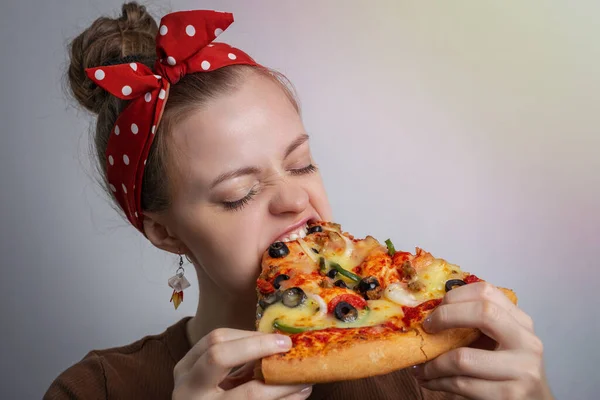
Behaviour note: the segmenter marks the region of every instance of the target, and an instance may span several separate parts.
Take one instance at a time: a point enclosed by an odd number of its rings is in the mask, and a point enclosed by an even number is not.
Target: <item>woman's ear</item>
[[[153,213],[144,213],[143,227],[146,236],[155,247],[176,254],[188,254],[188,248],[184,245],[182,241],[173,234],[166,225],[164,221],[164,216]]]

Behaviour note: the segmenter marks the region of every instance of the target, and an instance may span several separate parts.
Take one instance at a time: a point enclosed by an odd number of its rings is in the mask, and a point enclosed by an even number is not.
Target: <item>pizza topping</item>
[[[269,294],[275,292],[275,289],[272,284],[263,279],[258,278],[260,279],[257,279],[257,287],[261,294]]]
[[[312,250],[306,243],[302,238],[298,238],[297,241],[301,247],[304,251],[305,254],[314,262],[318,262],[318,258],[317,257],[313,252]]]
[[[424,290],[425,288],[425,284],[422,282],[418,280],[413,280],[407,283],[407,285],[408,289],[414,292],[419,292]]]
[[[269,248],[269,252],[268,250],[269,255],[273,258],[281,258],[287,256],[289,253],[289,249],[285,243],[283,242],[274,242]]]
[[[310,227],[308,230],[308,234],[316,233],[319,232],[323,232],[323,228],[319,225],[317,225]]]
[[[277,320],[276,319],[273,323],[273,328],[280,331],[293,334],[307,331],[310,328],[306,327],[296,327],[288,325],[282,323]]]
[[[481,279],[474,275],[470,274],[464,278],[465,283],[467,283],[468,284],[482,281]]]
[[[446,293],[447,292],[453,289],[453,288],[465,285],[466,283],[465,281],[458,279],[453,279],[446,281],[445,286]]]
[[[414,268],[411,264],[410,261],[406,260],[402,264],[400,269],[402,274],[402,277],[405,279],[411,280],[415,278],[417,274],[416,270]]]
[[[346,283],[342,280],[340,279],[334,282],[334,284],[335,286],[343,288],[347,288],[348,287]]]
[[[291,278],[287,275],[285,274],[281,274],[277,276],[276,276],[273,282],[273,285],[275,289],[279,289],[281,281],[288,280]]]
[[[334,279],[338,273],[336,269],[332,269],[327,272],[327,276],[332,279]]]
[[[320,273],[325,274],[327,269],[326,264],[324,257],[320,257],[319,260],[319,269]]]
[[[317,317],[321,317],[326,315],[328,309],[327,305],[321,296],[320,296],[316,294],[308,294],[307,297],[312,300],[316,303],[318,307],[316,311],[316,315]]]
[[[339,302],[344,302],[353,306],[353,307],[362,309],[367,306],[367,302],[362,298],[356,295],[347,293],[349,294],[342,294],[335,297],[329,302],[328,307],[328,312],[333,314]]]
[[[303,303],[306,299],[306,294],[301,288],[297,287],[293,287],[286,290],[281,295],[282,299],[282,303],[289,308],[293,308],[298,306]]]
[[[383,289],[376,277],[369,276],[360,280],[357,286],[359,292],[367,299],[371,300],[375,300],[381,298],[382,293]]]
[[[345,269],[339,264],[335,262],[330,262],[331,267],[335,269],[341,275],[355,282],[359,282],[361,279],[359,276]]]
[[[387,246],[388,250],[388,254],[391,256],[393,256],[395,253],[396,252],[393,244],[391,241],[391,239],[387,239],[385,242]]]
[[[263,308],[263,310],[267,308],[271,305],[281,300],[281,294],[278,290],[277,292],[272,293],[265,296],[260,299],[258,304]]]
[[[413,307],[418,305],[421,301],[419,300],[405,289],[403,287],[400,283],[391,283],[384,291],[384,296],[389,300],[397,304],[405,306],[409,306]]]
[[[336,318],[343,322],[352,322],[356,320],[358,316],[358,312],[356,308],[344,301],[341,301],[336,304],[334,311],[334,314]]]

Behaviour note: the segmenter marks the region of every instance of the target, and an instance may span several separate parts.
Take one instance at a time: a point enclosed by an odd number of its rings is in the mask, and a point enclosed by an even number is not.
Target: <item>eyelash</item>
[[[258,191],[253,188],[245,197],[239,200],[228,202],[222,202],[225,209],[229,211],[238,211],[244,208],[250,201],[258,192]],[[309,164],[308,166],[302,168],[290,170],[290,173],[295,176],[309,174],[318,170],[317,166],[313,164]]]

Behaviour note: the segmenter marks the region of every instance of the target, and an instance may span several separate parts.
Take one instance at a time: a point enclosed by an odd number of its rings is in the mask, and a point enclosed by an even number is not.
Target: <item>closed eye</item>
[[[289,170],[289,172],[293,175],[302,175],[316,172],[319,168],[317,166],[313,164],[309,164],[308,166],[302,168]]]

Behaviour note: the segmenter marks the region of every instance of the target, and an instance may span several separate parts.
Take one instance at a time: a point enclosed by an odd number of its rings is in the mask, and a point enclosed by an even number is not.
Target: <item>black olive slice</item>
[[[322,226],[316,225],[309,228],[308,229],[308,234],[316,233],[324,231],[323,230]]]
[[[338,287],[347,288],[347,284],[342,280],[340,279],[336,281],[335,280],[334,285]]]
[[[445,284],[445,288],[446,292],[450,291],[451,290],[455,287],[462,286],[466,284],[467,283],[462,280],[458,279],[450,279],[452,280],[448,280]]]
[[[274,242],[269,248],[269,255],[273,258],[281,258],[287,256],[289,253],[289,249],[285,243],[283,242]]]
[[[281,274],[277,276],[276,276],[273,282],[273,285],[275,289],[279,289],[281,281],[289,280],[291,278],[287,275],[285,274]]]
[[[275,292],[270,294],[260,299],[258,303],[259,303],[260,307],[264,309],[268,308],[271,305],[281,300],[281,293],[278,291]]]
[[[319,251],[317,249],[313,248],[310,249],[314,252],[314,253],[319,254]]]
[[[335,269],[331,269],[327,274],[328,277],[332,279],[336,277],[338,273],[339,272]]]
[[[282,301],[285,306],[292,308],[296,307],[301,304],[306,300],[307,296],[301,288],[297,287],[293,287],[285,290],[282,294]]]
[[[340,301],[335,307],[334,312],[335,317],[340,320],[344,322],[351,322],[355,321],[358,316],[358,312],[355,307],[344,301]]]
[[[382,291],[383,291],[377,279],[371,275],[360,280],[357,286],[359,292],[367,299],[371,300],[375,300],[381,298]]]

